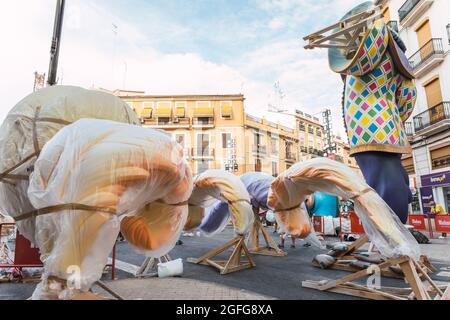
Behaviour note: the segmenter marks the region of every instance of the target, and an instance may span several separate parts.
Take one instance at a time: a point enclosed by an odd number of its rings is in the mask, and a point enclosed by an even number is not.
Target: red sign
[[[435,224],[436,230],[437,232],[446,233],[450,233],[450,215],[436,215],[435,218]]]
[[[313,220],[314,230],[317,232],[322,233],[324,232],[323,225],[323,217],[319,216],[313,216]]]
[[[358,217],[355,212],[350,212],[349,215],[351,226],[351,233],[358,234],[364,234],[365,232],[362,223]]]
[[[15,256],[14,261],[15,264],[34,265],[42,265],[40,258],[39,248],[32,248],[30,241],[29,241],[17,231],[16,236]]]
[[[420,214],[416,214],[418,215],[409,215],[408,218],[409,224],[413,226],[415,230],[426,230],[425,219],[424,215]]]

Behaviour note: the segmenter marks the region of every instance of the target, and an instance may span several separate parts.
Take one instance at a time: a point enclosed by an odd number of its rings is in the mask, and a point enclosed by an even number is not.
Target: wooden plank
[[[339,27],[344,23],[345,26],[345,24],[362,18],[366,18],[371,15],[375,13],[378,8],[378,7],[373,8],[367,11],[361,12],[349,17],[344,20],[331,25],[317,31],[311,34],[304,37],[302,39],[306,41],[319,35],[326,32],[330,31]]]
[[[424,288],[422,283],[418,275],[415,267],[411,259],[408,259],[408,260],[399,264],[402,269],[406,279],[411,287],[415,296],[418,300],[430,300],[430,297]]]
[[[337,280],[330,281],[322,286],[321,290],[326,290],[328,289],[336,286],[342,284],[355,280],[374,273],[373,271],[369,269],[365,269],[343,277]],[[386,261],[378,265],[377,265],[380,270],[382,270],[392,265],[398,264],[402,262],[408,261],[408,257],[403,257],[399,258],[393,258]]]
[[[329,289],[326,291],[330,292],[348,295],[358,297],[370,299],[375,300],[391,300],[384,296],[379,294],[368,291],[353,288],[346,286],[341,285]],[[317,283],[319,282],[309,281],[303,281],[302,283],[302,287],[320,290],[320,284]]]
[[[425,278],[439,295],[442,296],[443,294],[443,293],[439,287],[436,284],[430,277],[422,268],[419,264],[419,263],[414,260],[412,260],[416,267],[422,274]]]
[[[339,258],[350,254],[354,251],[359,248],[370,240],[369,239],[367,236],[368,235],[364,235],[359,238],[359,239],[355,241],[348,247],[347,251],[343,251],[337,254],[335,257]]]
[[[441,299],[442,300],[450,300],[450,284],[449,284],[442,296]]]
[[[379,289],[380,290],[371,288],[350,282],[345,285],[353,287],[361,290],[366,290],[375,294],[378,294],[383,296],[389,299],[394,300],[407,300],[407,298],[401,297],[397,295],[392,294],[383,291],[383,287],[382,287]]]

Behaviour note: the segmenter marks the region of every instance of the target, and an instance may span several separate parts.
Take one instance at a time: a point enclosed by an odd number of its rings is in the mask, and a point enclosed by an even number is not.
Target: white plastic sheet
[[[40,90],[25,97],[9,112],[0,129],[0,173],[4,173],[8,170],[23,162],[24,163],[13,170],[9,174],[28,176],[33,169],[33,165],[36,159],[35,154],[64,126],[77,120],[83,118],[105,119],[132,124],[138,124],[139,120],[134,111],[124,102],[117,97],[107,93],[70,86],[52,86]],[[27,196],[28,180],[4,179],[0,184],[0,211],[14,217],[33,209]],[[35,243],[34,220],[30,219],[18,223],[19,230],[31,243]]]
[[[192,190],[192,176],[181,147],[163,132],[106,120],[82,119],[60,130],[44,147],[35,165],[35,169],[31,176],[28,194],[30,200],[35,209],[71,203],[114,209],[117,214],[104,213],[97,211],[66,210],[36,217],[37,241],[41,251],[45,268],[43,282],[34,294],[34,298],[43,298],[51,291],[52,277],[70,280],[75,286],[58,292],[59,298],[69,298],[74,290],[86,291],[100,277],[120,228],[125,238],[136,248],[148,256],[160,257],[172,249],[181,232],[187,216],[187,202]]]
[[[280,175],[272,185],[272,189],[278,197],[274,203],[290,206],[303,201],[314,191],[329,193],[347,199],[353,199],[356,213],[360,219],[369,238],[385,257],[408,256],[415,259],[420,258],[420,248],[416,240],[400,221],[396,215],[377,193],[369,188],[365,181],[350,168],[336,161],[321,158],[310,160],[296,164]]]
[[[204,208],[209,207],[215,204],[217,200],[228,203],[229,208],[231,212],[231,217],[236,233],[240,235],[247,234],[254,218],[249,195],[244,185],[238,177],[226,171],[212,169],[204,172],[198,175],[194,178],[194,188],[189,203],[190,205]]]

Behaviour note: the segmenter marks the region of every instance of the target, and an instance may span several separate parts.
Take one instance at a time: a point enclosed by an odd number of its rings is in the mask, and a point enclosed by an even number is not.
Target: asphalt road
[[[210,250],[232,239],[234,234],[232,227],[227,227],[222,233],[211,238],[194,236],[195,237],[181,237],[183,244],[175,247],[170,253],[172,259],[182,258],[184,265],[183,278],[196,279],[220,284],[279,299],[314,299],[330,300],[357,299],[354,297],[302,288],[301,283],[304,280],[336,279],[349,273],[333,270],[322,270],[312,266],[311,262],[314,256],[320,253],[325,253],[321,249],[313,247],[303,247],[303,241],[298,241],[295,249],[289,247],[290,241],[286,240],[288,256],[282,257],[276,257],[253,255],[257,267],[221,276],[216,269],[208,266],[192,264],[185,260],[189,257],[198,257]],[[25,299],[29,297],[34,289],[35,284],[16,284],[2,283],[0,287],[0,299]],[[139,267],[145,258],[136,252],[125,242],[118,242],[117,247],[117,260]],[[404,286],[404,282],[396,279],[382,278],[381,285],[390,286]],[[118,269],[116,279],[134,278],[132,274]],[[434,277],[438,281],[450,281],[450,278]],[[232,251],[226,251],[222,255],[225,259]],[[449,267],[444,264],[437,263],[437,267]],[[103,280],[108,280],[109,276],[105,276]],[[275,237],[277,242],[279,237]]]

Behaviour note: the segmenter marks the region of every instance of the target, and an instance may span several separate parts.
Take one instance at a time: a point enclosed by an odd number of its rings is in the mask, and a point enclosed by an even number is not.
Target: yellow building
[[[208,169],[224,169],[238,174],[242,174],[249,171],[261,171],[276,176],[298,160],[298,136],[296,130],[262,119],[245,114],[244,107],[244,96],[240,94],[232,95],[180,95],[168,96],[146,95],[142,92],[136,91],[115,91],[114,93],[127,102],[140,117],[143,125],[151,128],[164,130],[183,146],[186,157],[189,161],[194,174],[200,173]]]
[[[310,115],[299,110],[295,110],[296,124],[296,129],[298,133],[297,135],[299,140],[300,154],[302,160],[307,160],[312,158],[319,157],[323,156],[324,140],[324,127],[320,124],[320,120],[316,117]]]

